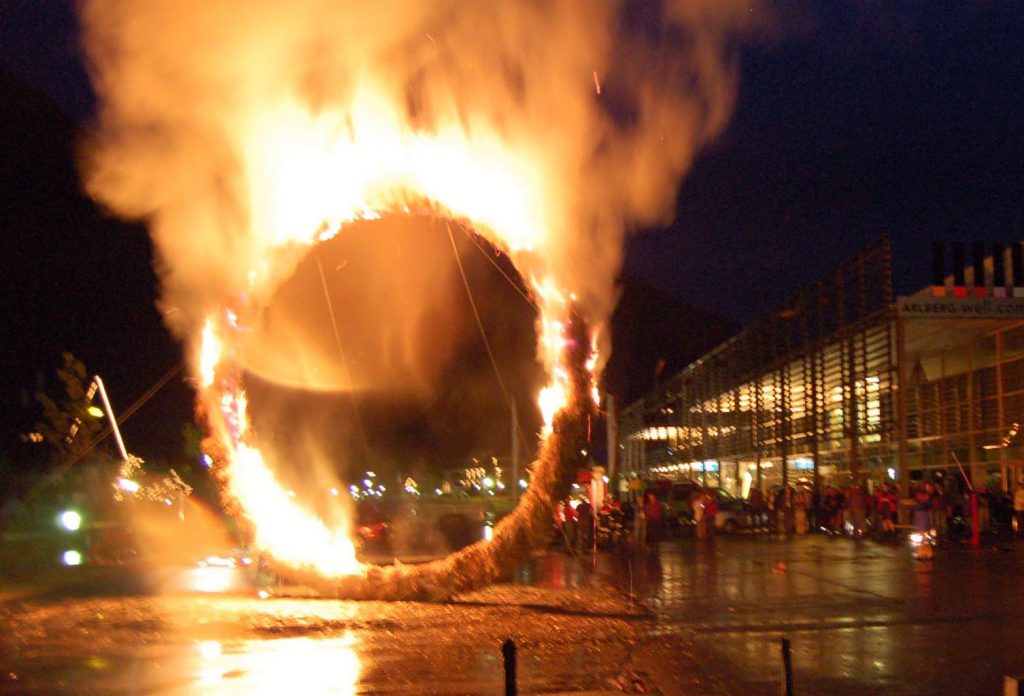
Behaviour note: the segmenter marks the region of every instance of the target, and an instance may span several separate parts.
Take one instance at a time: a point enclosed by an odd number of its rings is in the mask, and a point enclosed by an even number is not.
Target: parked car
[[[715,529],[731,534],[750,527],[752,521],[749,502],[727,494],[718,496],[718,511],[715,518]]]
[[[666,532],[673,534],[678,534],[692,531],[694,524],[692,501],[693,495],[703,489],[699,483],[693,480],[672,483],[668,482],[660,482],[648,488],[647,492],[652,492],[657,496],[663,507],[663,518]]]
[[[705,489],[697,482],[692,480],[668,484],[655,485],[648,489],[656,494],[663,506],[663,514],[667,530],[671,533],[689,533],[695,525],[691,500],[695,494]],[[715,523],[715,528],[726,533],[734,533],[750,527],[752,522],[749,503],[720,488],[708,487],[708,491],[715,495],[718,505]]]

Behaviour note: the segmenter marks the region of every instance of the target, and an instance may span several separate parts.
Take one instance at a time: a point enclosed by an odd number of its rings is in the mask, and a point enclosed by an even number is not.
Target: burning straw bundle
[[[551,531],[554,505],[567,495],[581,462],[579,453],[586,434],[585,427],[592,404],[590,396],[591,376],[585,365],[589,354],[590,344],[584,323],[576,318],[569,328],[565,348],[565,362],[569,375],[570,391],[566,405],[555,417],[552,432],[543,445],[537,460],[533,463],[531,484],[513,512],[497,524],[491,541],[480,541],[445,558],[422,565],[369,566],[362,574],[337,578],[328,578],[307,567],[291,567],[278,562],[278,572],[283,579],[314,588],[325,596],[350,599],[415,600],[439,601],[478,588],[507,576],[539,546],[547,542]]]

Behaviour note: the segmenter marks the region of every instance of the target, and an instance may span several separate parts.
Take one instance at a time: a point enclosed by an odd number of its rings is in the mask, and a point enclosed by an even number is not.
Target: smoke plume
[[[606,331],[627,232],[670,219],[680,181],[699,149],[723,129],[734,104],[736,70],[735,41],[757,15],[749,3],[735,0],[620,1],[342,0],[82,0],[83,33],[99,106],[94,134],[85,149],[84,176],[90,194],[120,215],[148,221],[162,285],[161,303],[168,326],[186,343],[211,436],[209,447],[231,503],[253,523],[255,542],[292,569],[337,581],[350,576],[356,560],[346,530],[298,507],[269,470],[248,417],[241,368],[248,363],[262,376],[279,379],[283,370],[274,360],[297,355],[290,330],[264,332],[266,345],[245,344],[256,325],[289,326],[267,307],[310,250],[356,220],[406,213],[449,219],[471,226],[509,256],[538,303],[538,352],[552,381],[539,398],[546,425],[551,427],[522,505],[496,528],[492,544],[478,544],[422,571],[376,570],[328,590],[353,596],[438,597],[496,578],[546,535],[552,501],[566,492],[590,399],[589,336],[579,331],[584,324],[598,335],[598,359],[607,358]],[[417,375],[411,353],[423,349],[414,326],[380,327],[373,312],[383,308],[419,324],[452,293],[430,284],[392,280],[381,287],[404,287],[424,304],[403,314],[401,300],[349,314],[389,363]],[[350,390],[380,380],[369,369],[329,380]],[[298,364],[302,384],[326,361],[314,358]],[[318,459],[320,442],[313,442],[299,452],[300,459]]]
[[[261,255],[253,240],[273,220],[253,173],[250,137],[280,105],[297,104],[315,114],[333,108],[350,117],[347,106],[371,84],[375,99],[391,104],[390,114],[411,131],[435,132],[457,127],[467,133],[494,132],[532,164],[526,175],[544,209],[534,213],[544,237],[516,260],[525,268],[537,257],[562,288],[577,294],[577,305],[593,324],[601,326],[615,304],[614,280],[619,270],[625,231],[670,219],[679,182],[699,149],[723,129],[734,103],[737,34],[750,30],[755,13],[749,1],[701,0],[632,3],[567,0],[508,2],[392,0],[372,3],[336,0],[85,0],[81,6],[87,55],[100,106],[93,140],[86,156],[85,177],[90,194],[122,216],[148,219],[155,243],[167,324],[193,347],[206,314],[228,301]],[[337,181],[314,182],[329,197]]]

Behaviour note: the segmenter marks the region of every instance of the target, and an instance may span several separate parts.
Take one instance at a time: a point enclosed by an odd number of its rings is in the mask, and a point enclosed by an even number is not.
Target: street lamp
[[[82,517],[76,510],[64,510],[58,517],[59,524],[67,531],[76,531],[80,529],[82,522]]]

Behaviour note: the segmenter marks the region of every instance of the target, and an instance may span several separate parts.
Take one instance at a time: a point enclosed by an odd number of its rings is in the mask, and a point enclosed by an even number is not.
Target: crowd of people
[[[898,488],[890,483],[869,487],[863,484],[825,485],[818,493],[804,485],[776,487],[767,493],[752,488],[746,502],[744,527],[753,531],[801,535],[813,531],[858,537],[894,538],[909,529],[927,533],[936,539],[972,536],[975,518],[980,535],[1010,531],[1024,535],[1024,482],[1018,484],[1012,493],[994,492],[985,487],[974,490],[954,490],[939,480],[917,482],[907,497],[902,497]],[[556,515],[556,523],[566,544],[576,550],[627,543],[634,546],[655,543],[680,530],[678,518],[667,519],[665,507],[655,490],[649,488],[640,499],[621,501],[611,496],[606,497],[597,511],[586,499],[560,505]],[[719,493],[714,489],[696,487],[686,500],[688,524],[698,539],[714,535],[719,507]]]
[[[663,506],[653,492],[648,492],[642,499],[635,502],[628,500],[623,501],[611,496],[606,497],[599,509],[595,511],[588,499],[582,498],[561,503],[556,507],[555,522],[563,543],[571,550],[586,551],[598,546],[641,545],[661,541],[666,535]]]
[[[911,489],[909,497],[903,498],[895,485],[885,483],[869,491],[866,485],[825,486],[818,495],[803,487],[781,489],[774,499],[773,525],[778,531],[802,534],[812,527],[831,534],[870,535],[881,538],[897,536],[902,527],[928,532],[937,538],[968,536],[973,534],[972,490],[953,490],[939,481],[921,481]],[[1018,484],[1016,492],[1011,494],[995,493],[983,486],[973,492],[976,503],[978,531],[982,534],[1013,530],[1024,530],[1024,525],[1013,523],[1024,515],[1024,484]]]
[[[585,551],[594,547],[604,547],[625,544],[636,546],[655,544],[679,532],[679,521],[667,519],[666,508],[654,490],[648,490],[637,500],[620,500],[612,496],[606,497],[597,512],[586,498],[563,502],[556,508],[555,521],[562,540],[569,549]],[[714,533],[719,506],[718,494],[710,488],[696,488],[687,501],[687,513],[696,538],[707,538]]]

